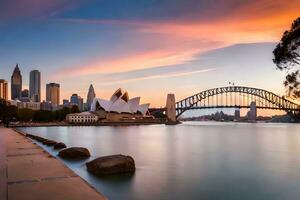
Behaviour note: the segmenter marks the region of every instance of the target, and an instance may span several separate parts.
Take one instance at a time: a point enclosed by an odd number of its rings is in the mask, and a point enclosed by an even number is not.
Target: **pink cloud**
[[[95,24],[97,25],[106,24],[118,26],[130,26],[132,31],[138,34],[142,37],[145,36],[138,45],[143,46],[149,45],[151,42],[156,44],[155,48],[144,48],[148,50],[141,51],[129,52],[127,56],[121,55],[117,55],[112,58],[103,58],[100,56],[80,66],[73,66],[65,71],[70,77],[91,74],[123,72],[161,66],[168,66],[185,63],[194,60],[201,53],[210,50],[238,43],[246,43],[271,42],[278,41],[282,33],[300,13],[300,7],[298,6],[298,0],[292,0],[288,3],[278,0],[273,1],[265,0],[260,1],[255,1],[241,6],[224,16],[210,21],[201,21],[193,20],[189,21],[171,20],[164,21],[126,20],[69,19],[58,19],[62,22],[89,24]],[[123,51],[131,51],[126,49],[126,44]],[[149,35],[152,35],[152,39],[149,39]]]

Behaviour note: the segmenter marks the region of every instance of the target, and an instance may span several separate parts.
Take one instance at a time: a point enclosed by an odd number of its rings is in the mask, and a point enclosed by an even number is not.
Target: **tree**
[[[274,56],[273,62],[277,65],[277,69],[287,71],[287,74],[285,78],[284,85],[287,89],[289,96],[292,96],[298,98],[300,97],[300,74],[299,70],[300,64],[300,17],[293,22],[290,30],[284,32],[280,42],[276,47],[273,52]]]
[[[18,119],[20,121],[24,122],[28,122],[32,120],[33,120],[34,115],[35,111],[27,108],[21,108],[23,109],[19,109],[17,113]]]
[[[71,113],[79,113],[80,112],[78,106],[77,105],[73,105],[71,109]]]

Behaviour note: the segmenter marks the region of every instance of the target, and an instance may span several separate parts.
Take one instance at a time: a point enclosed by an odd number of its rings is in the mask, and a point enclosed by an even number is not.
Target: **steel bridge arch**
[[[300,112],[300,105],[293,102],[277,95],[272,92],[262,89],[249,87],[239,86],[229,86],[225,87],[222,87],[210,89],[201,92],[176,102],[175,106],[176,108],[176,117],[178,117],[186,111],[193,109],[201,109],[194,106],[203,100],[207,98],[221,94],[228,93],[235,93],[252,95],[263,99],[272,104],[272,107],[264,106],[266,107],[259,107],[257,108],[274,109],[288,111],[296,112]],[[229,106],[223,105],[221,106],[211,106],[216,108],[235,107],[240,108],[244,106],[239,105]],[[202,108],[207,108],[206,106]]]

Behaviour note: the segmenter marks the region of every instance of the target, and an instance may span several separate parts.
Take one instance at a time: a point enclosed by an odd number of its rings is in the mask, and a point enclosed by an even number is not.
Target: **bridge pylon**
[[[176,109],[175,94],[168,94],[167,97],[166,106],[166,110],[167,122],[171,123],[175,123],[177,122],[176,115]]]

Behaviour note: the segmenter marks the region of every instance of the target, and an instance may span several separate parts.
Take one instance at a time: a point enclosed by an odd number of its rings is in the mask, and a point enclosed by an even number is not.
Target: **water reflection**
[[[93,156],[88,161],[100,156],[116,154],[128,154],[135,158],[137,169],[133,176],[124,175],[101,178],[93,176],[86,171],[85,161],[63,161],[71,168],[101,192],[111,199],[212,199],[217,200],[222,199],[238,200],[242,199],[249,200],[269,200],[297,199],[300,195],[300,126],[296,124],[250,124],[228,123],[197,123],[193,122],[175,126],[154,125],[150,126],[111,127],[70,127],[26,128],[25,131],[58,141],[64,142],[69,146],[82,146],[88,148]],[[49,152],[56,156],[58,152],[46,147]]]

